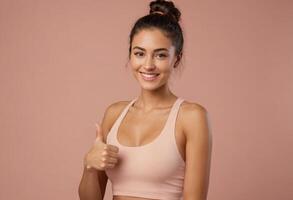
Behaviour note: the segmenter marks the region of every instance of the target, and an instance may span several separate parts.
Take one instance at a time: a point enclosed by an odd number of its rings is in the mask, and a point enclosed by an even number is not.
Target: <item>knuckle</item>
[[[111,163],[117,163],[118,161],[118,159],[116,158],[111,158]]]
[[[104,156],[102,156],[100,160],[103,162],[107,161],[106,160],[106,157]]]
[[[100,166],[102,168],[106,167],[105,166],[105,163],[101,163]]]
[[[110,164],[106,167],[109,168],[114,168],[114,165],[112,164]]]

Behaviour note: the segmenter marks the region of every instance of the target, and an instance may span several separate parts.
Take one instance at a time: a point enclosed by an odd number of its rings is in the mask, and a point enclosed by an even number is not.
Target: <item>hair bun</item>
[[[159,13],[169,16],[171,16],[175,21],[179,22],[181,14],[181,12],[177,9],[172,1],[158,0],[154,0],[156,1],[152,1],[149,6],[150,6],[150,14]]]

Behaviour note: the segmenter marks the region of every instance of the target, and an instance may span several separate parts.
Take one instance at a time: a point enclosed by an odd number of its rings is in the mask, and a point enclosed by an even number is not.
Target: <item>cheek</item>
[[[136,59],[132,57],[130,58],[130,62],[129,62],[131,66],[132,69],[136,69],[140,67],[138,66],[141,66],[142,62],[138,59]]]
[[[171,71],[170,67],[166,69],[165,69],[163,73],[166,79],[167,79],[171,76],[172,72],[172,69]]]
[[[165,61],[160,61],[160,64],[157,65],[160,66],[160,71],[167,74],[172,72],[172,65],[169,64],[171,63],[167,60]]]

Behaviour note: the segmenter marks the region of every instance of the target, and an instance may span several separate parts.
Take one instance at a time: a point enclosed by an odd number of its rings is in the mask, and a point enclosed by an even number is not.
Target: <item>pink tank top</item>
[[[181,98],[177,98],[170,111],[165,125],[161,133],[150,143],[140,146],[125,146],[120,144],[117,139],[117,131],[123,119],[126,115],[129,109],[137,99],[136,96],[124,109],[113,125],[107,137],[107,144],[111,144],[116,146],[119,148],[118,161],[114,168],[105,170],[108,177],[112,184],[112,194],[115,195],[130,196],[155,199],[168,200],[178,200],[182,198],[183,190],[185,167],[185,163],[178,150],[175,138],[175,125],[176,119],[180,105],[184,100]]]

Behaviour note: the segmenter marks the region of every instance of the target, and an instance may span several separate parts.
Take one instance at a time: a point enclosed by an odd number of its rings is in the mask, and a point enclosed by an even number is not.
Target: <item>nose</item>
[[[144,66],[143,64],[144,69],[149,70],[147,71],[154,69],[155,67],[155,66],[152,56],[147,56],[145,59]]]

